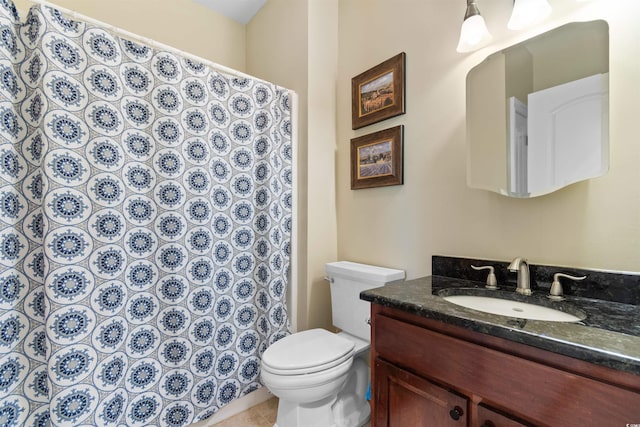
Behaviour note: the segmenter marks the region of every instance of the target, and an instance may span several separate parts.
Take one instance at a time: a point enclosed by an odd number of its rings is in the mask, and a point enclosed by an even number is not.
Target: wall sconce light
[[[466,11],[461,29],[459,42],[456,50],[461,53],[474,51],[486,45],[491,41],[492,37],[487,28],[484,18],[481,16],[475,0],[467,0],[467,6]]]
[[[552,9],[547,0],[515,0],[513,10],[509,21],[507,27],[512,30],[520,30],[529,26],[540,22],[546,18],[551,13]]]

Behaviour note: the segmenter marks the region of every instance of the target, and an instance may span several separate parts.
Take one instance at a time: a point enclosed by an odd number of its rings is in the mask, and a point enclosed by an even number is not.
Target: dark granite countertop
[[[475,331],[513,341],[618,370],[640,375],[640,306],[568,295],[565,301],[559,303],[547,300],[542,292],[527,297],[518,295],[511,289],[501,290],[507,298],[528,302],[534,301],[569,312],[576,310],[586,312],[586,318],[578,323],[571,323],[531,320],[489,314],[457,305],[447,301],[435,294],[443,289],[460,288],[473,288],[475,293],[491,292],[484,289],[484,283],[441,276],[431,276],[400,282],[362,292],[361,299],[380,305],[397,309],[423,317],[441,321]]]

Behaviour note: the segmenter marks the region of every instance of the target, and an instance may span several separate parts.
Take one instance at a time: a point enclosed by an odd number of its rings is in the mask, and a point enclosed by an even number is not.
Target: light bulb
[[[491,41],[492,37],[487,28],[485,21],[481,15],[477,14],[469,17],[465,19],[462,25],[459,42],[456,50],[461,53],[474,51],[486,45]]]
[[[551,14],[552,9],[547,0],[515,0],[513,10],[509,21],[507,27],[512,30],[520,30],[540,22]]]

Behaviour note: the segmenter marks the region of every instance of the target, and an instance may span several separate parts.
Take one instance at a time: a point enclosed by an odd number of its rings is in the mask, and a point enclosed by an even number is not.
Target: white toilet
[[[365,396],[369,382],[368,351],[370,343],[370,304],[358,298],[361,291],[382,286],[388,283],[404,279],[405,271],[342,261],[326,264],[326,272],[330,282],[333,324],[343,331],[337,334],[321,329],[314,329],[296,333],[277,341],[263,353],[261,365],[261,377],[264,384],[279,400],[277,419],[275,427],[360,427],[370,419],[370,408]]]

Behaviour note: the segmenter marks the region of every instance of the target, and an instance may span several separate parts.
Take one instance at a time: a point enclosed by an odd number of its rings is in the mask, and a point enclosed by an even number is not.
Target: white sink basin
[[[488,313],[511,317],[521,318],[533,320],[538,320],[562,322],[578,322],[584,319],[568,313],[543,306],[515,301],[489,297],[465,295],[454,295],[442,297],[447,301],[464,307]]]

